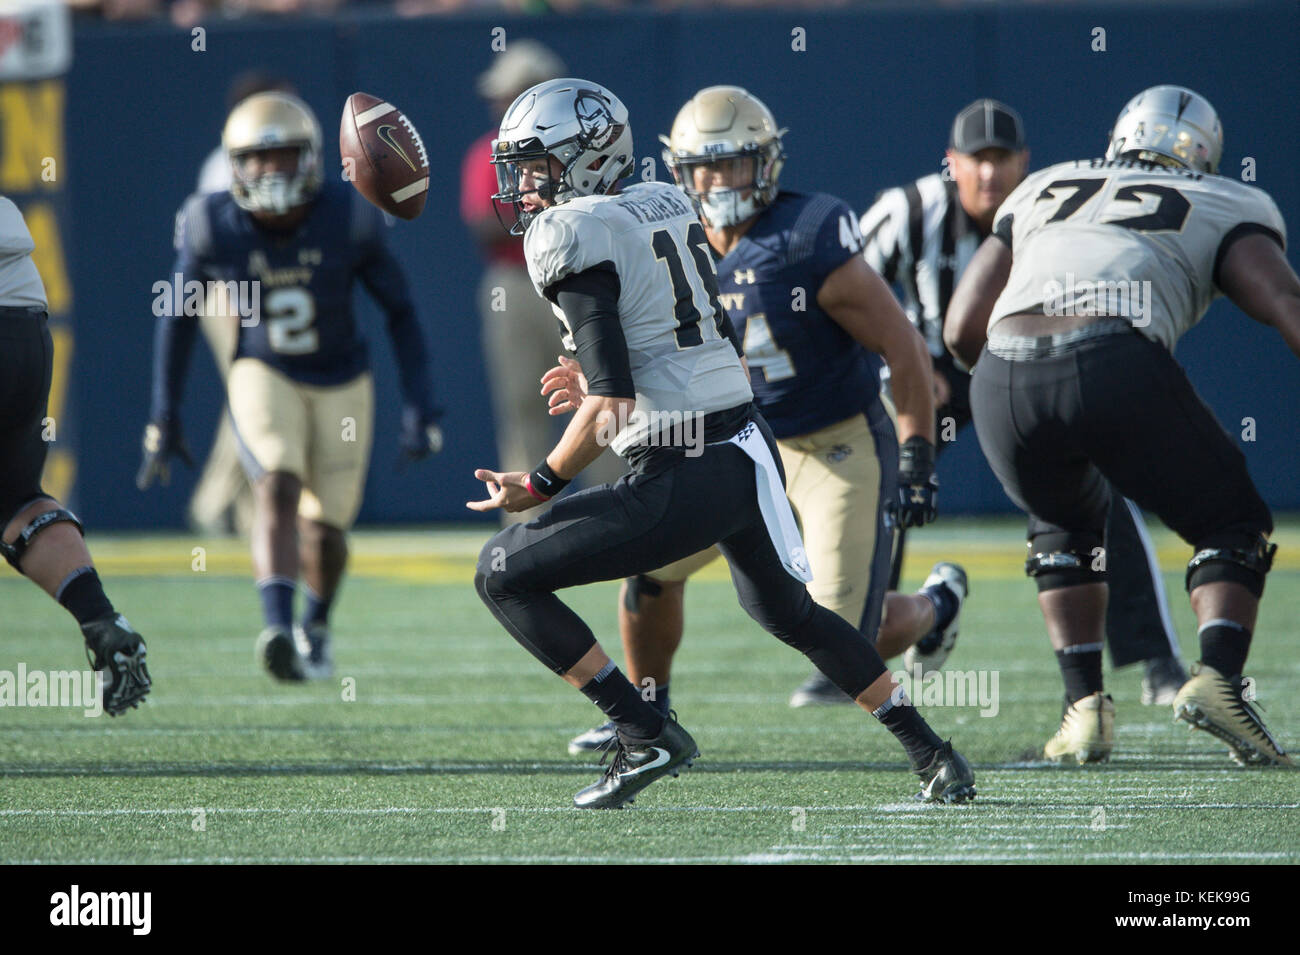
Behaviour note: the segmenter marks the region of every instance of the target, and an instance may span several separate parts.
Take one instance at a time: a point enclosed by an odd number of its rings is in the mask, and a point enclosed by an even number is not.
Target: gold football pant
[[[299,508],[300,517],[346,530],[352,526],[361,505],[373,433],[373,392],[371,375],[367,372],[340,386],[309,386],[293,380],[256,359],[236,359],[228,377],[228,397],[231,416],[246,471],[253,482],[268,472],[285,472],[300,478],[303,487]]]

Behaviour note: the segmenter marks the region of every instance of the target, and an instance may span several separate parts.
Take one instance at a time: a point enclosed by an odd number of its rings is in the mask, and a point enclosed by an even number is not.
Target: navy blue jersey
[[[428,369],[428,355],[404,273],[383,242],[383,215],[346,183],[326,180],[303,221],[291,231],[277,232],[262,227],[225,192],[194,195],[177,216],[172,282],[181,289],[230,283],[229,302],[242,308],[235,358],[254,358],[304,385],[329,386],[346,383],[368,369],[367,345],[355,321],[352,298],[357,278],[385,311],[401,374],[404,398],[427,418],[434,411]],[[155,417],[169,417],[175,408],[195,319],[194,309],[173,309],[159,320],[159,350],[155,372]]]
[[[806,195],[782,191],[729,253],[717,263],[720,298],[742,340],[757,404],[778,439],[813,432],[867,409],[878,397],[881,359],[861,346],[817,304],[817,294],[828,275],[863,250],[855,214],[843,201],[825,194]]]

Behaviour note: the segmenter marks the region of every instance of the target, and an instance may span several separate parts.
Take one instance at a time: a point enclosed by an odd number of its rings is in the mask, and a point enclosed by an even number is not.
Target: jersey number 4
[[[674,294],[674,317],[677,324],[674,333],[678,349],[703,344],[703,338],[699,324],[703,316],[695,303],[696,287],[689,281],[675,240],[667,229],[653,232],[652,247],[657,259],[666,263]],[[718,338],[722,337],[722,312],[716,275],[707,250],[707,238],[701,225],[694,221],[687,231],[687,242],[699,284],[708,297]]]
[[[1182,193],[1172,187],[1156,184],[1134,184],[1118,189],[1103,211],[1098,223],[1119,226],[1143,232],[1160,231],[1181,231],[1192,206]],[[1059,198],[1058,190],[1072,190],[1045,224],[1068,219],[1109,183],[1110,179],[1093,179],[1054,180],[1039,194],[1036,201],[1053,200]],[[1142,204],[1148,197],[1158,200],[1153,212],[1137,215],[1125,215],[1133,203]]]

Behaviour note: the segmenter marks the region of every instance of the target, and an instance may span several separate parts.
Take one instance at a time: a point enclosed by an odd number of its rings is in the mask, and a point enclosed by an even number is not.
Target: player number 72
[[[1100,224],[1119,226],[1142,232],[1163,231],[1181,231],[1191,210],[1191,203],[1181,192],[1170,186],[1152,183],[1139,183],[1119,188],[1101,210],[1096,221]],[[1044,224],[1066,220],[1075,214],[1094,196],[1103,190],[1111,180],[1088,178],[1056,180],[1047,185],[1036,198],[1036,202],[1060,200],[1060,191],[1070,190],[1056,211]],[[1135,215],[1127,214],[1135,202],[1141,208],[1149,197],[1157,200],[1156,207],[1150,212]]]

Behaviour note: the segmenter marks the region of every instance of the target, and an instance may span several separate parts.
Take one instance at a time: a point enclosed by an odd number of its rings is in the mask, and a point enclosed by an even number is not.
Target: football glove
[[[903,527],[919,527],[935,520],[937,513],[938,480],[934,473],[935,447],[926,439],[918,435],[907,439],[900,448],[900,459],[898,481],[899,498],[895,505],[895,520],[897,525]]]
[[[194,461],[184,442],[179,421],[164,419],[150,422],[144,432],[142,462],[136,478],[137,487],[142,491],[147,490],[157,477],[165,487],[170,481],[170,456],[175,455],[191,469],[195,467]]]
[[[399,439],[400,455],[398,463],[398,471],[402,470],[409,465],[441,452],[444,442],[442,430],[435,419],[421,413],[418,408],[409,405],[404,408]]]

